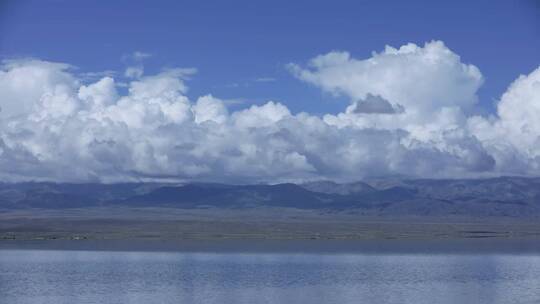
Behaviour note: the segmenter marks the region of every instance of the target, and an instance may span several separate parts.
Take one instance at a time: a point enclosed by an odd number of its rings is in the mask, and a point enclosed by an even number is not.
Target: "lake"
[[[272,303],[540,303],[540,253],[538,240],[523,241],[469,240],[465,241],[374,241],[370,242],[334,241],[275,241],[271,242],[251,241],[209,242],[77,242],[5,242],[0,245],[0,303]]]

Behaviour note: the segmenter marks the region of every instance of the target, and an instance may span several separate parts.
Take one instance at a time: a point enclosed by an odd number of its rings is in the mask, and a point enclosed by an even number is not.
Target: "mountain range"
[[[0,208],[5,210],[34,208],[49,209],[80,208],[113,206],[136,207],[168,207],[184,209],[218,208],[237,209],[270,207],[279,208],[314,209],[330,212],[346,212],[365,215],[382,216],[386,215],[431,216],[459,215],[466,216],[504,216],[535,217],[540,215],[540,178],[507,177],[484,179],[376,179],[350,183],[338,183],[330,181],[320,181],[297,184],[288,183],[269,185],[233,185],[213,183],[123,183],[119,184],[27,182],[23,183],[0,183]]]

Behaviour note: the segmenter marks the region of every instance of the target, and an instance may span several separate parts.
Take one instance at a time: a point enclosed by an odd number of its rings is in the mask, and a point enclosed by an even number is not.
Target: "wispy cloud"
[[[122,59],[127,65],[127,66],[124,72],[124,77],[129,78],[136,79],[142,77],[144,73],[144,68],[143,61],[148,58],[152,56],[150,53],[140,51],[136,51],[129,54],[123,55]]]
[[[257,78],[253,81],[258,82],[274,82],[278,79],[271,77],[259,77],[261,78]]]
[[[122,61],[129,63],[138,62],[142,62],[142,61],[151,57],[152,57],[152,54],[145,52],[139,51],[136,51],[122,55]]]

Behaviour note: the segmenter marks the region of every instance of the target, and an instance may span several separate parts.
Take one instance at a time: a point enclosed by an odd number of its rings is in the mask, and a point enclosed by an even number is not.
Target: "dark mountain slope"
[[[217,184],[189,184],[182,186],[177,186],[173,187],[169,186],[162,187],[141,195],[136,195],[127,198],[118,203],[125,205],[158,205],[191,208],[195,207],[208,206],[227,208],[234,208],[264,206],[272,206],[302,208],[318,208],[326,202],[332,202],[332,197],[326,194],[314,193],[294,184],[260,185],[244,185],[236,186]]]
[[[422,215],[439,216],[453,215],[474,216],[540,216],[540,178],[501,177],[488,179],[453,179],[443,180],[413,179],[381,181],[367,183],[361,182],[342,184],[326,181],[301,184],[251,185],[230,185],[211,183],[168,184],[161,183],[87,184],[52,183],[0,183],[0,209],[43,208],[56,209],[113,206],[136,207],[211,208],[252,208],[269,207],[307,209],[317,209],[322,211],[347,212],[378,216]]]

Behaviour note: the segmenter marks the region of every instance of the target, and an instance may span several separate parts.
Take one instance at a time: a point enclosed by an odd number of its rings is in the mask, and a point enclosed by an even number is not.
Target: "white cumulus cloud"
[[[501,98],[496,115],[489,117],[474,116],[472,110],[478,102],[476,92],[484,80],[476,67],[464,63],[441,42],[431,42],[421,46],[410,44],[397,48],[388,47],[366,59],[354,59],[346,52],[333,52],[313,58],[305,69],[298,65],[289,65],[296,76],[330,93],[347,95],[352,104],[339,114],[314,115],[303,112],[294,114],[284,104],[272,101],[230,112],[225,101],[211,94],[190,100],[187,95],[187,80],[197,72],[193,69],[168,69],[154,75],[137,75],[120,90],[120,84],[111,74],[93,82],[76,75],[69,64],[32,60],[4,61],[0,71],[0,179],[13,181],[30,180],[76,181],[193,180],[228,182],[272,182],[314,179],[357,180],[366,176],[401,175],[420,177],[462,177],[507,174],[538,174],[540,169],[540,96],[540,69],[516,80]]]
[[[540,66],[528,75],[522,75],[510,85],[508,89],[502,96],[497,105],[497,115],[492,117],[471,117],[468,122],[469,127],[476,137],[480,139],[486,148],[496,159],[499,170],[517,174],[529,174],[536,175],[540,174]]]

